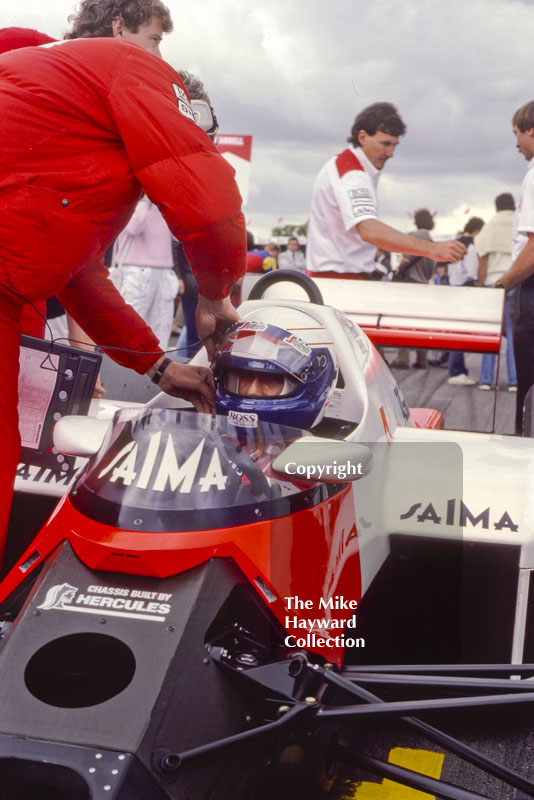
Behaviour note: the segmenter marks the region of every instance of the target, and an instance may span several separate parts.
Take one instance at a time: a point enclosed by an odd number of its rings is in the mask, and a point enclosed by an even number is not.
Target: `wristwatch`
[[[165,358],[160,364],[157,368],[155,374],[151,377],[151,381],[155,384],[158,385],[164,372],[167,368],[173,361],[169,358]]]
[[[492,288],[498,288],[505,289],[504,285],[501,280],[497,280],[494,284]]]

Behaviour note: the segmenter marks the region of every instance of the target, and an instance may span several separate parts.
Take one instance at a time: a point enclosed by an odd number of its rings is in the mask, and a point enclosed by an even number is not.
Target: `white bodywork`
[[[326,304],[342,312],[357,325],[365,327],[412,330],[417,329],[428,336],[437,331],[460,333],[467,338],[471,335],[499,336],[501,330],[504,296],[502,291],[489,292],[485,289],[474,287],[457,287],[376,281],[359,281],[339,279],[314,279]],[[280,282],[267,288],[263,296],[272,303],[290,298],[302,301],[308,300],[305,291],[294,283]],[[247,274],[244,278],[242,296],[247,298],[254,285],[261,276]]]

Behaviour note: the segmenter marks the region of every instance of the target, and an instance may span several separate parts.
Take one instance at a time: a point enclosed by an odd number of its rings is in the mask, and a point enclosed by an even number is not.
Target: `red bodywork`
[[[361,328],[375,345],[402,347],[424,347],[429,349],[452,350],[465,350],[477,352],[499,353],[501,334],[474,333],[463,331],[452,332],[448,331],[379,327],[363,324]]]
[[[334,597],[359,602],[361,598],[360,564],[352,488],[350,483],[338,493],[316,506],[281,518],[228,528],[175,533],[120,530],[88,518],[74,509],[67,495],[37,537],[0,585],[0,602],[7,598],[37,565],[50,555],[60,542],[68,540],[80,560],[91,569],[163,578],[181,573],[214,557],[233,559],[290,635],[305,638],[309,630],[287,623],[286,616],[300,620],[346,620],[355,612],[341,609],[319,609],[320,600]],[[320,646],[320,639],[329,638],[324,628],[318,627],[315,639],[298,648],[312,651],[339,665],[343,659],[344,646]],[[288,602],[287,598],[298,598],[312,604],[310,608],[292,608],[297,601]],[[332,637],[342,636],[342,627],[330,630]],[[262,583],[273,594],[267,598],[262,590]]]
[[[427,408],[415,408],[411,407],[410,412],[416,428],[437,429],[441,429],[444,425],[444,419],[442,413],[435,409]]]

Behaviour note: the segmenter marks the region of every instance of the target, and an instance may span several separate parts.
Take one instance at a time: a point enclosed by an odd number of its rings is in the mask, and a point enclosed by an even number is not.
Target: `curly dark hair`
[[[185,70],[177,70],[189,94],[191,99],[198,99],[206,101],[209,105],[210,100],[203,83],[197,76]]]
[[[139,26],[148,23],[155,17],[160,23],[165,34],[173,30],[173,25],[169,10],[160,0],[82,0],[77,13],[69,17],[69,22],[73,23],[72,30],[65,35],[65,39],[105,37],[112,37],[112,23],[115,18],[122,17],[127,28],[134,33],[138,32]]]
[[[397,110],[393,104],[386,102],[377,102],[363,109],[357,116],[351,130],[351,136],[346,140],[354,146],[358,146],[358,134],[360,130],[365,130],[368,135],[373,136],[377,131],[381,131],[390,135],[398,137],[403,135],[406,131],[406,127]]]

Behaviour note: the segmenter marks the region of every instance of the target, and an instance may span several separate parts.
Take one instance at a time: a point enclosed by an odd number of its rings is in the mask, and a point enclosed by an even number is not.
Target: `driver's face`
[[[284,378],[281,376],[267,376],[263,374],[250,372],[251,373],[244,372],[239,375],[238,388],[238,394],[244,396],[268,397],[280,396],[284,385]]]

